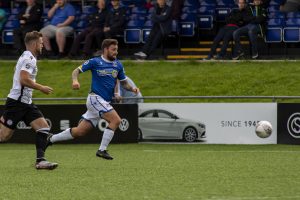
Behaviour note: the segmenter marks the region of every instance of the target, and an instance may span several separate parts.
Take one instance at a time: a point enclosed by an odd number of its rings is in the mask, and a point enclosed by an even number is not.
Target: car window
[[[149,118],[153,117],[153,113],[151,112],[146,114],[142,117],[146,117]]]
[[[160,118],[172,118],[167,114],[162,112],[158,112],[159,119]]]

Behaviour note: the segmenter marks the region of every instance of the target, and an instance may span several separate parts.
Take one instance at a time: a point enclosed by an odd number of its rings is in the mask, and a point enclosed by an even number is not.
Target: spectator
[[[31,32],[35,30],[38,31],[41,27],[41,23],[42,9],[40,5],[36,3],[36,0],[26,0],[27,6],[26,8],[25,8],[19,13],[18,18],[20,22],[20,27],[13,30],[14,38],[13,36],[14,43],[14,47],[19,55],[20,54],[25,50],[25,45],[23,39],[25,36],[27,32]]]
[[[222,40],[223,40],[223,45],[222,45],[220,53],[215,57],[218,59],[223,59],[226,54],[227,46],[228,48],[229,41],[231,41],[233,37],[233,32],[243,25],[243,17],[245,14],[245,9],[247,4],[245,0],[238,0],[238,5],[239,9],[233,9],[226,18],[225,21],[226,21],[226,25],[220,29],[218,33],[213,42],[210,52],[208,56],[205,60],[209,60],[212,59],[216,52],[217,47]]]
[[[243,56],[244,54],[241,47],[240,41],[240,37],[243,35],[247,34],[249,38],[251,45],[252,59],[258,59],[257,39],[259,32],[263,38],[266,19],[267,13],[266,15],[266,10],[262,5],[262,0],[254,0],[252,5],[250,5],[246,8],[246,12],[249,13],[245,19],[243,20],[248,24],[234,31],[233,36],[235,44],[234,52],[233,55],[232,59],[236,60]]]
[[[173,0],[171,5],[172,19],[175,20],[179,20],[181,16],[182,13],[182,9],[184,4],[184,0]]]
[[[116,86],[115,92],[115,96],[116,100],[120,103],[134,104],[135,103],[142,103],[144,102],[143,99],[139,99],[142,98],[142,95],[140,91],[137,93],[135,93],[131,91],[126,90],[122,85],[118,82]],[[135,83],[127,76],[127,80],[130,86],[135,87],[136,87]],[[131,97],[127,99],[126,99],[127,97]],[[125,96],[125,100],[124,98]]]
[[[101,30],[96,32],[98,33],[96,38],[97,40],[98,47],[101,47],[102,41],[105,39],[109,39],[114,37],[119,34],[123,34],[125,24],[126,20],[126,11],[125,7],[121,7],[120,4],[120,0],[111,0],[112,7],[110,11],[108,12],[105,23],[104,28]]]
[[[300,11],[300,1],[298,0],[286,0],[284,4],[280,6],[280,11],[285,12],[295,12]]]
[[[172,30],[171,8],[166,4],[166,0],[157,0],[157,4],[155,6],[155,10],[152,14],[153,27],[152,28],[149,36],[143,48],[140,52],[133,54],[136,56],[143,59],[147,58],[155,49],[160,44],[164,37],[168,35]]]
[[[98,5],[98,11],[92,15],[88,16],[89,26],[85,29],[76,37],[74,41],[71,49],[69,55],[71,58],[77,56],[80,47],[80,43],[84,40],[84,45],[83,50],[85,58],[86,57],[90,56],[92,53],[92,47],[94,39],[96,39],[98,33],[102,30],[103,30],[107,14],[107,8],[106,10],[105,0],[98,0],[97,7]]]
[[[2,9],[2,2],[0,2],[0,31],[2,31],[3,26],[6,20],[6,13],[4,9]]]
[[[148,10],[152,8],[154,5],[152,4],[152,0],[147,0],[144,7]]]
[[[58,58],[61,58],[65,56],[64,50],[66,41],[66,37],[72,35],[74,31],[73,24],[72,24],[75,18],[75,10],[73,6],[71,4],[67,3],[67,0],[56,0],[56,2],[53,7],[49,10],[48,14],[48,18],[51,19],[50,24],[40,30],[43,35],[43,38],[44,44],[46,51],[46,56],[53,55],[52,48],[50,43],[50,39],[55,37],[56,38],[56,42],[58,46],[59,51]]]

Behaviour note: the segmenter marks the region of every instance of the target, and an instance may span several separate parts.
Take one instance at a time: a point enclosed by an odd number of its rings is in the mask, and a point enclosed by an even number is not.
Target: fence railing
[[[300,96],[146,96],[142,97],[124,97],[123,99],[170,99],[217,99],[269,99],[275,102],[280,99],[282,100],[285,99],[300,99]],[[33,98],[33,101],[71,101],[86,100],[86,97],[67,97],[63,98]],[[6,98],[0,98],[0,101],[6,101]]]

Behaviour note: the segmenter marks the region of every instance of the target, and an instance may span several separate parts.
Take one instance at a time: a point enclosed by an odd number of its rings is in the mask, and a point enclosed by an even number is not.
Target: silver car
[[[197,140],[205,138],[205,124],[188,119],[180,118],[174,114],[168,111],[159,109],[150,109],[152,110],[143,111],[139,116],[139,140],[146,139],[181,139],[187,142],[193,142]]]

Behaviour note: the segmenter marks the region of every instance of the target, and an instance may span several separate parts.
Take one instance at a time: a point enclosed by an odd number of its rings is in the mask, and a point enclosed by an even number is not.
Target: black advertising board
[[[86,106],[79,104],[73,104],[71,105],[37,105],[44,115],[44,116],[48,123],[51,127],[51,132],[56,134],[68,128],[76,126],[81,118],[82,114],[86,113]],[[133,143],[137,142],[138,128],[138,104],[114,104],[112,105],[119,115],[122,120],[119,127],[115,133],[112,143]],[[14,143],[35,143],[35,134],[33,130],[29,127],[24,124],[24,122],[20,122],[17,127],[12,138],[7,142]],[[105,121],[101,119],[99,123],[100,127],[95,129],[87,135],[65,143],[96,143],[100,144],[103,132],[106,125]],[[0,105],[0,116],[4,108],[4,105]]]
[[[278,129],[277,130],[278,135],[277,136],[277,143],[280,144],[300,144],[300,104],[298,103],[278,103],[277,120]]]

